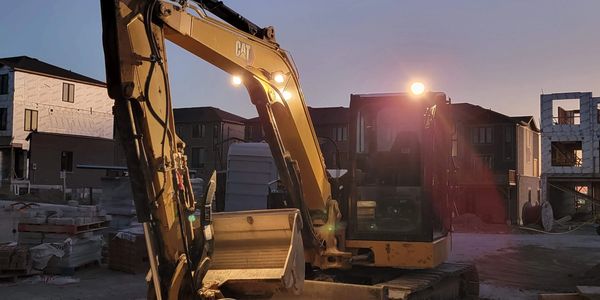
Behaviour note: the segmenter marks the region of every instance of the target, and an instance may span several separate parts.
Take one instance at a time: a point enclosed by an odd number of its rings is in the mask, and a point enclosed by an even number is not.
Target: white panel
[[[106,88],[97,86],[16,71],[15,76],[15,90],[13,106],[14,111],[9,113],[12,117],[13,134],[15,143],[21,143],[28,149],[28,144],[25,139],[29,132],[24,131],[24,109],[38,110],[38,131],[45,132],[97,137],[113,139],[113,121],[112,110],[113,100],[108,97]],[[75,85],[75,98],[73,103],[62,101],[63,85],[66,81]]]

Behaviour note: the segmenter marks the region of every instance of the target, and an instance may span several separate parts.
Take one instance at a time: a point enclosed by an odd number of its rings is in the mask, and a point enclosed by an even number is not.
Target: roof
[[[249,124],[247,125],[254,124],[259,124],[260,122],[260,118],[258,117],[252,117],[254,118],[250,118],[245,121],[245,124]]]
[[[50,76],[86,83],[97,85],[105,87],[107,85],[103,82],[59,67],[27,56],[19,56],[15,57],[0,58],[0,65],[5,65],[15,70],[31,73]]]
[[[533,116],[519,116],[511,117],[495,111],[476,105],[468,103],[453,103],[451,106],[452,115],[455,120],[461,120],[476,123],[515,123],[523,126],[527,126],[536,131],[540,131],[535,123]]]
[[[510,118],[514,120],[514,121],[521,124],[521,125],[530,127],[534,130],[539,132],[539,128],[538,128],[534,118],[533,116],[515,116]]]
[[[311,119],[315,126],[322,125],[326,125],[347,124],[349,117],[349,107],[319,107],[317,108],[308,106],[308,108]],[[254,117],[246,120],[245,124],[256,124],[260,123],[259,117]]]
[[[36,131],[32,131],[27,135],[26,140],[30,140],[33,136],[54,136],[68,138],[78,139],[99,140],[110,142],[114,142],[114,139],[95,136],[80,135],[76,134],[62,133],[50,132]]]
[[[322,107],[316,108],[312,107],[308,107],[309,112],[312,120],[315,126],[320,125],[326,125],[347,124],[349,119],[349,107]]]
[[[218,108],[212,107],[190,107],[188,108],[174,108],[174,118],[177,123],[202,122],[219,122],[223,121],[242,124],[247,120],[242,117],[222,110]]]

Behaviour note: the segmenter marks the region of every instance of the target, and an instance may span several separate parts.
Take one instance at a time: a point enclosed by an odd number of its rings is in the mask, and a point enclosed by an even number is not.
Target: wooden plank
[[[558,293],[556,294],[539,294],[538,296],[538,300],[580,300],[585,299],[576,293]]]
[[[92,223],[79,225],[67,225],[45,224],[37,224],[19,223],[18,228],[19,232],[33,232],[56,233],[77,234],[85,232],[95,231],[104,229],[108,227],[110,221],[101,221]]]

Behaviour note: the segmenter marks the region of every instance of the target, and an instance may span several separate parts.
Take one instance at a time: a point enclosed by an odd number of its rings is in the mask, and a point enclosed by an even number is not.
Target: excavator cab
[[[407,94],[352,95],[350,106],[350,154],[351,168],[349,181],[351,189],[345,215],[349,217],[346,246],[359,253],[369,253],[363,263],[369,265],[408,268],[432,268],[444,261],[449,251],[449,183],[451,148],[451,134],[448,119],[448,102],[444,93],[427,93],[419,97]]]

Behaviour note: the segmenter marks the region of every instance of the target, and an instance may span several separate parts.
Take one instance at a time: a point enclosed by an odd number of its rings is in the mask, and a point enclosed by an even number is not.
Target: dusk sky
[[[278,42],[293,55],[298,68],[307,104],[311,106],[348,106],[351,93],[404,92],[411,80],[422,80],[432,90],[446,92],[454,102],[469,102],[510,115],[530,115],[539,116],[539,96],[541,92],[591,91],[600,97],[600,1],[517,0],[485,1],[479,0],[397,1],[307,1],[230,0],[224,2],[260,26],[274,25]],[[99,1],[3,1],[0,22],[0,57],[27,55],[100,80],[105,80],[102,46]],[[231,87],[227,74],[171,45],[168,49],[172,90],[175,107],[215,106],[248,118],[256,115],[244,89]]]

